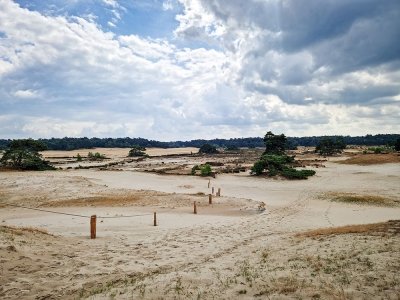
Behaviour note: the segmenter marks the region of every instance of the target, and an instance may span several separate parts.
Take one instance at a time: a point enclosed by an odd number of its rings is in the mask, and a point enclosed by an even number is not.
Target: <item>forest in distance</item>
[[[173,148],[190,147],[200,147],[206,143],[211,144],[217,147],[226,148],[232,148],[247,147],[249,148],[264,147],[264,142],[262,137],[235,138],[227,139],[199,139],[187,141],[181,141],[163,142],[154,140],[150,140],[142,138],[132,138],[128,137],[120,138],[86,138],[88,137],[79,138],[65,137],[63,138],[37,139],[46,145],[48,150],[72,150],[86,148],[86,149],[95,148],[129,148],[135,145],[146,147]],[[343,139],[344,143],[348,145],[363,145],[367,146],[392,145],[396,140],[400,138],[400,134],[379,134],[375,135],[355,136],[322,136],[300,137],[288,137],[287,139],[289,148],[293,149],[299,146],[316,146],[322,138],[338,138]],[[0,139],[0,150],[6,149],[12,140],[10,139]]]

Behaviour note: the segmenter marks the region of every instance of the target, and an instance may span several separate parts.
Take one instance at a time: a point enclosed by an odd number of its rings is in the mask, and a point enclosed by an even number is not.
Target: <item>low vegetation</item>
[[[148,155],[145,153],[146,149],[145,147],[141,147],[141,146],[136,145],[132,147],[128,154],[128,157],[143,157]]]
[[[191,173],[191,175],[196,175],[196,172],[199,171],[200,171],[200,175],[205,177],[207,176],[211,176],[212,174],[212,169],[210,164],[206,164],[202,165],[196,165],[192,168]]]
[[[315,152],[321,155],[326,156],[331,156],[335,154],[341,153],[346,147],[346,145],[343,139],[344,138],[334,138],[336,139],[330,138],[324,138],[319,141],[319,142],[316,147]]]
[[[46,150],[46,145],[39,141],[36,141],[32,139],[24,139],[20,140],[13,140],[10,144],[8,149],[4,153],[0,161],[1,165],[5,167],[22,170],[36,170],[40,171],[45,170],[54,170],[55,168],[49,164],[49,162],[43,159],[39,151],[43,151]]]
[[[95,153],[89,152],[87,157],[88,157],[89,162],[90,161],[97,161],[106,159],[106,156],[102,154],[101,154],[98,152]]]
[[[264,140],[266,147],[265,151],[258,161],[255,162],[251,170],[251,173],[258,176],[264,174],[268,176],[280,176],[284,177],[288,179],[306,179],[310,176],[315,175],[315,171],[306,169],[298,170],[293,167],[295,163],[294,156],[289,156],[285,154],[286,144],[287,139],[284,134],[279,135],[275,135],[269,131],[265,136]]]
[[[215,146],[209,144],[205,144],[201,146],[199,150],[199,153],[204,154],[214,154],[219,153]]]
[[[322,195],[323,198],[328,199],[334,201],[347,203],[364,204],[368,205],[387,206],[393,206],[397,204],[399,204],[399,202],[394,199],[376,195],[366,195],[351,193],[335,193],[331,192],[333,193],[326,193]]]
[[[369,165],[379,164],[390,163],[400,163],[400,156],[396,153],[390,153],[386,154],[382,154],[378,155],[374,154],[364,154],[353,156],[345,160],[338,161],[335,163],[346,164]]]
[[[400,220],[394,220],[392,221],[369,224],[353,225],[349,225],[337,227],[325,228],[317,229],[299,233],[294,236],[298,237],[317,237],[333,235],[352,234],[360,234],[367,233],[371,234],[375,233],[400,232]]]

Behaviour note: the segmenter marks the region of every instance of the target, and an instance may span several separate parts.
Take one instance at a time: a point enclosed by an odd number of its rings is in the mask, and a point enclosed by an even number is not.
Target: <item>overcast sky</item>
[[[262,136],[269,130],[291,136],[344,134],[357,135],[384,133],[400,133],[400,0],[394,0],[118,0],[0,0],[0,138],[38,137],[141,137],[160,140],[177,140]]]

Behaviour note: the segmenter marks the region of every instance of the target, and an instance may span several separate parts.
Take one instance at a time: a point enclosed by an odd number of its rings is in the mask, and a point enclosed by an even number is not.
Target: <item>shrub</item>
[[[281,175],[289,179],[307,179],[307,177],[315,175],[316,172],[313,170],[305,170],[307,169],[301,170],[297,170],[293,168],[286,168],[282,171]]]
[[[343,139],[335,139],[335,140],[331,138],[324,138],[319,141],[319,142],[316,147],[315,152],[319,153],[321,155],[328,156],[332,156],[333,154],[340,153],[346,148],[346,144],[344,143]]]
[[[205,144],[201,146],[199,150],[199,153],[204,154],[214,154],[219,153],[215,146],[213,146],[209,144]]]
[[[256,175],[261,175],[263,172],[265,168],[265,165],[266,167],[265,161],[261,160],[257,160],[259,161],[256,161],[251,169],[251,173],[255,174]]]
[[[191,175],[195,175],[197,170],[200,170],[200,167],[197,165],[193,166],[193,167],[191,171]]]
[[[147,154],[143,151],[146,151],[146,148],[139,146],[133,146],[129,152],[128,155],[128,157],[138,157],[147,156]]]
[[[201,176],[210,176],[212,172],[211,166],[208,164],[204,164],[206,165],[202,165],[200,168]]]
[[[106,158],[106,156],[102,154],[101,154],[98,152],[94,153],[90,152],[88,154],[88,159],[92,161],[102,160]]]
[[[82,158],[80,154],[78,152],[76,159],[77,158],[78,163],[79,162],[82,161]]]

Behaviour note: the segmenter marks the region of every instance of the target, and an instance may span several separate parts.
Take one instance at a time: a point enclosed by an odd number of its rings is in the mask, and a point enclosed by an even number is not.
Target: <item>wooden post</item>
[[[217,194],[219,198],[221,195],[221,188],[218,188],[218,194]]]
[[[96,215],[92,215],[90,221],[90,227],[91,239],[95,239],[96,237],[96,217],[97,219]]]
[[[197,210],[196,201],[194,201],[194,207],[193,205],[194,209],[194,214],[197,214]]]
[[[212,187],[212,196],[214,193],[214,187]]]
[[[154,226],[157,226],[157,221],[156,212],[154,212]]]
[[[212,204],[212,194],[209,194],[209,204]]]
[[[210,186],[210,178],[208,181],[208,189]]]

